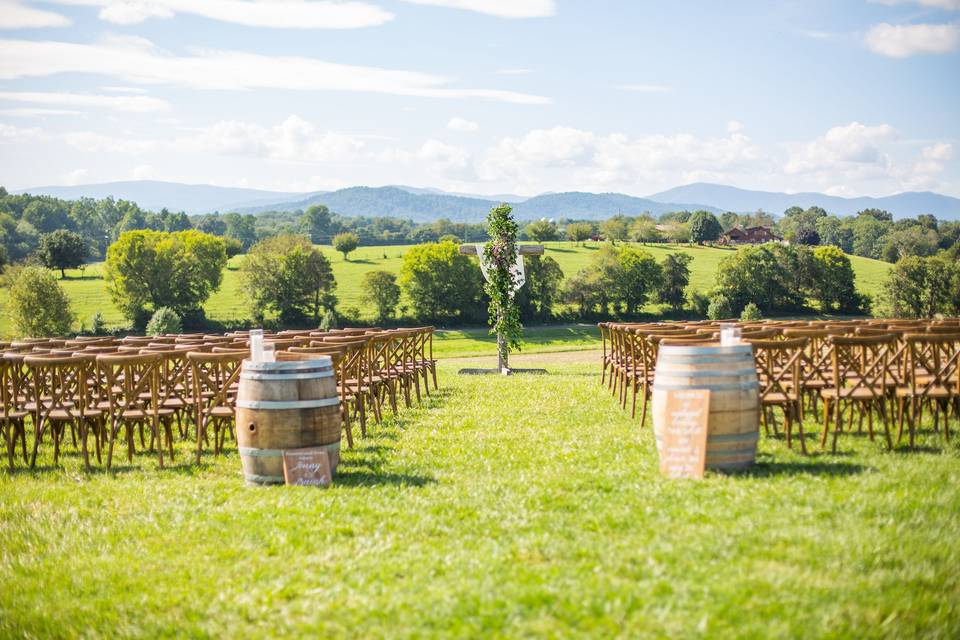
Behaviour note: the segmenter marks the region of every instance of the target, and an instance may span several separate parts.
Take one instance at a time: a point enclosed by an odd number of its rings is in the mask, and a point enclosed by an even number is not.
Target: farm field
[[[470,331],[438,338],[440,391],[422,404],[374,427],[353,451],[345,449],[338,479],[332,489],[243,487],[236,447],[195,466],[181,443],[175,465],[161,472],[151,455],[139,454],[130,467],[121,455],[114,473],[85,473],[71,446],[60,468],[51,467],[50,447],[42,448],[37,470],[0,475],[0,636],[181,636],[476,637],[480,636],[617,637],[958,637],[960,627],[960,547],[952,543],[960,530],[960,446],[925,428],[916,451],[886,451],[862,434],[844,434],[837,455],[821,454],[811,438],[809,458],[790,451],[780,437],[761,436],[759,462],[751,471],[728,475],[709,473],[703,482],[661,479],[650,423],[641,428],[599,386],[599,352],[591,348],[590,332],[567,328],[530,328],[526,355],[514,356],[515,366],[544,366],[548,376],[457,376],[458,367],[490,364],[493,346],[478,347]],[[567,349],[566,353],[534,353],[544,349]]]
[[[359,309],[364,316],[372,316],[373,308],[363,301],[362,280],[365,273],[375,270],[384,270],[399,273],[403,255],[409,248],[409,244],[379,247],[361,247],[352,253],[349,262],[330,247],[321,247],[331,262],[336,282],[340,309],[352,307]],[[120,313],[113,305],[101,275],[102,263],[91,263],[83,270],[67,270],[68,278],[60,282],[73,301],[73,307],[80,321],[88,326],[94,313],[100,310],[109,325],[117,326],[125,323]],[[718,263],[735,250],[692,245],[635,245],[649,252],[659,261],[671,252],[684,251],[694,256],[691,266],[691,291],[706,291],[712,286]],[[209,318],[222,321],[238,321],[249,317],[241,287],[238,267],[244,256],[236,256],[229,261],[220,290],[212,295],[204,307]],[[564,242],[546,243],[546,255],[556,259],[568,277],[585,267],[602,245],[588,242],[583,247]],[[860,291],[874,294],[878,292],[891,265],[880,261],[851,256]],[[8,335],[11,329],[5,313],[0,319],[0,335]],[[5,300],[6,292],[0,288],[0,308]],[[657,306],[648,305],[647,312],[657,312]]]

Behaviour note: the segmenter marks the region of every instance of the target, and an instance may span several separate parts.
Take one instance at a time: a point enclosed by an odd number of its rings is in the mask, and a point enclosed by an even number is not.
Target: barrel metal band
[[[739,383],[711,384],[696,385],[695,389],[704,389],[714,391],[722,391],[745,390],[759,389],[759,384],[757,380]],[[653,391],[690,390],[694,389],[688,385],[664,384],[659,384],[655,382],[653,386]]]
[[[712,377],[749,376],[757,376],[756,368],[749,368],[747,369],[725,370],[714,370],[674,371],[675,370],[665,371],[661,369],[660,374],[661,377],[681,378],[689,377],[693,378]]]
[[[266,449],[247,447],[238,447],[240,455],[246,457],[281,457],[285,451],[281,449]],[[321,448],[331,452],[340,451],[341,447],[340,441],[323,445],[319,445],[309,448]],[[288,451],[295,451],[298,449],[288,449]]]
[[[254,474],[245,474],[245,480],[251,484],[284,484],[285,480],[283,476],[264,475]]]
[[[725,355],[741,355],[753,352],[750,344],[740,344],[740,345],[705,347],[699,347],[676,345],[662,345],[659,352],[665,355],[678,355],[682,356],[699,355],[710,355],[714,356]]]
[[[240,378],[250,380],[292,380],[317,379],[333,377],[334,373],[331,369],[322,369],[318,371],[307,373],[267,373],[245,372],[241,374]]]
[[[236,404],[236,408],[251,409],[282,410],[302,409],[306,409],[336,406],[339,404],[339,398],[328,398],[311,400],[281,401],[255,400],[237,400]]]

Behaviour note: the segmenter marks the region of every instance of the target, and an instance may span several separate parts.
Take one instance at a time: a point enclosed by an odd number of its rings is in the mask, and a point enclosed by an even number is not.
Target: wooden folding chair
[[[885,401],[890,387],[895,385],[895,377],[892,371],[889,356],[896,344],[896,337],[892,335],[867,337],[835,336],[828,337],[827,342],[831,364],[829,386],[820,390],[820,394],[824,401],[824,414],[821,446],[825,448],[831,422],[833,422],[833,436],[832,451],[836,451],[837,438],[842,429],[843,403],[848,405],[851,422],[855,409],[860,411],[860,423],[867,416],[869,437],[873,440],[873,414],[876,410],[882,419],[888,449],[892,448],[889,424],[889,415]]]
[[[32,407],[35,436],[30,466],[35,467],[40,442],[46,430],[50,431],[54,449],[54,464],[58,464],[61,445],[67,426],[71,428],[71,434],[78,433],[85,467],[88,471],[90,466],[87,442],[91,421],[102,419],[102,413],[96,406],[88,385],[91,359],[81,356],[53,357],[31,355],[24,358],[24,364],[31,369],[32,389],[30,406]],[[97,455],[100,459],[100,443],[97,437]]]
[[[24,406],[27,401],[23,391],[23,377],[21,370],[26,354],[16,358],[14,353],[5,353],[0,358],[0,401],[2,401],[2,413],[0,413],[0,427],[4,437],[10,470],[14,469],[14,457],[17,440],[19,437],[24,464],[28,463],[28,457],[26,441],[26,427],[25,420],[29,413]]]
[[[227,431],[234,435],[236,392],[243,361],[246,357],[247,353],[219,353],[187,352],[187,358],[190,368],[193,390],[193,403],[195,407],[196,435],[196,460],[200,463],[203,443],[206,439],[209,426],[214,429],[214,454],[219,456]]]
[[[105,387],[109,412],[107,468],[111,468],[114,445],[121,428],[125,428],[129,462],[133,461],[134,447],[134,427],[140,427],[141,443],[143,443],[143,426],[147,426],[151,433],[151,444],[155,444],[160,468],[164,468],[163,451],[164,445],[161,433],[161,416],[172,415],[172,410],[161,408],[159,400],[160,372],[162,360],[160,354],[149,353],[136,355],[102,354],[97,356],[97,363]],[[166,422],[166,439],[171,461],[174,457],[172,427]]]
[[[792,447],[792,425],[796,423],[799,433],[802,453],[807,454],[803,429],[803,418],[801,406],[801,363],[808,340],[804,338],[782,340],[756,339],[747,338],[746,342],[750,343],[753,350],[760,386],[761,415],[765,429],[773,419],[771,411],[774,407],[780,407],[783,413],[787,444],[788,448]]]
[[[951,405],[960,402],[960,330],[953,333],[909,334],[904,336],[907,348],[906,385],[896,388],[898,412],[898,443],[902,440],[905,412],[908,420],[910,448],[914,446],[915,432],[922,419],[924,403],[931,408],[934,419],[934,429],[938,431],[941,408],[944,416],[944,438],[949,443],[949,414]],[[960,417],[960,405],[956,411]]]

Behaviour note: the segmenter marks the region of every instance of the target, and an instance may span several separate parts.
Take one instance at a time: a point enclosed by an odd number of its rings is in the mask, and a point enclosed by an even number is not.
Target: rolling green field
[[[703,482],[662,480],[650,423],[641,428],[599,387],[599,352],[533,353],[545,350],[590,348],[595,331],[570,327],[528,331],[527,355],[514,357],[515,366],[546,366],[549,376],[457,376],[458,367],[492,363],[492,358],[468,358],[479,351],[470,333],[439,338],[441,390],[420,406],[389,418],[344,455],[333,488],[245,488],[235,447],[192,465],[184,442],[172,467],[158,471],[154,457],[145,453],[109,472],[85,473],[72,447],[58,469],[51,466],[50,446],[42,447],[38,470],[0,474],[0,637],[260,637],[319,636],[339,638],[612,637],[957,638],[960,632],[960,446],[925,428],[916,451],[887,451],[860,433],[841,436],[838,454],[822,454],[811,438],[809,458],[788,449],[780,437],[762,436],[757,467],[740,474],[709,473]]]
[[[365,316],[373,316],[373,308],[363,300],[362,279],[365,273],[374,270],[385,270],[399,273],[402,263],[402,256],[410,246],[388,246],[384,247],[361,247],[351,254],[351,259],[347,261],[330,247],[321,247],[332,263],[337,285],[337,292],[341,309],[355,307]],[[92,263],[83,270],[67,270],[68,279],[60,281],[73,302],[73,307],[80,321],[88,326],[94,313],[100,311],[110,325],[118,326],[126,323],[112,303],[101,276],[102,263]],[[706,291],[712,286],[719,261],[735,250],[692,245],[636,245],[651,253],[658,261],[668,254],[678,251],[688,252],[694,257],[691,267],[691,291]],[[242,290],[238,270],[242,255],[230,259],[220,290],[209,299],[205,306],[209,318],[222,321],[241,320],[249,317]],[[556,259],[567,277],[586,266],[599,249],[599,243],[591,243],[578,247],[568,243],[547,243],[547,255]],[[859,290],[868,293],[877,293],[890,267],[888,263],[851,256]],[[0,335],[9,335],[11,329],[8,319],[4,313],[0,320]],[[0,308],[5,300],[5,291],[0,288]],[[657,308],[651,305],[646,311],[656,312]]]

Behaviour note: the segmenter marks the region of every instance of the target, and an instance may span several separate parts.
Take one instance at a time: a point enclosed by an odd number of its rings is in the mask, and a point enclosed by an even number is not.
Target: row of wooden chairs
[[[960,419],[960,319],[944,319],[935,321],[908,321],[874,320],[835,322],[775,321],[752,323],[731,323],[741,328],[742,339],[752,345],[760,383],[761,419],[765,429],[776,428],[774,409],[780,408],[784,420],[787,442],[791,446],[793,426],[798,428],[802,450],[806,452],[803,422],[805,416],[818,413],[818,404],[823,403],[822,448],[832,433],[834,451],[845,421],[861,430],[866,420],[869,436],[874,438],[874,418],[882,424],[887,447],[892,447],[891,429],[896,421],[898,443],[907,429],[911,448],[925,411],[932,413],[934,430],[942,430],[945,439],[950,440],[950,412]],[[641,396],[641,425],[645,419],[655,371],[657,353],[660,345],[716,343],[722,323],[714,322],[636,324],[600,323],[602,342],[601,382],[635,415],[637,394]]]
[[[49,433],[56,465],[67,435],[80,450],[86,467],[90,468],[91,442],[98,462],[111,466],[115,443],[122,438],[127,444],[128,460],[133,461],[138,434],[141,447],[156,451],[159,466],[164,467],[164,454],[173,459],[175,427],[181,438],[195,437],[197,462],[212,436],[214,455],[219,454],[228,439],[234,440],[235,401],[242,361],[249,356],[249,337],[246,331],[221,335],[189,334],[120,338],[34,339],[0,344],[0,426],[11,469],[18,444],[25,463],[35,466],[39,447]],[[433,327],[387,330],[360,328],[325,331],[286,331],[264,337],[275,348],[277,360],[330,356],[335,366],[348,445],[353,446],[352,422],[358,419],[365,436],[368,413],[379,423],[385,403],[396,413],[399,395],[409,407],[412,395],[429,394],[429,380],[437,388],[436,363],[432,351]],[[33,445],[28,455],[28,421],[33,425]]]

